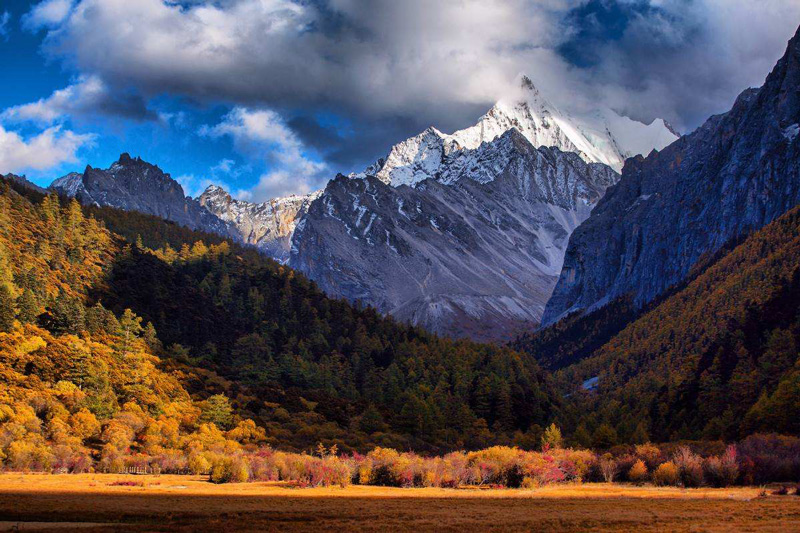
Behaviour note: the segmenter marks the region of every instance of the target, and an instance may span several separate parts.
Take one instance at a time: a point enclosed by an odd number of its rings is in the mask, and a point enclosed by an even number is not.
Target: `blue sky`
[[[646,123],[661,116],[685,132],[699,125],[708,115],[726,110],[741,90],[761,83],[800,23],[800,3],[795,0],[445,0],[185,0],[1,0],[0,5],[0,64],[5,75],[0,88],[0,173],[23,173],[40,185],[88,165],[107,168],[124,150],[158,165],[182,183],[189,194],[196,195],[209,183],[220,184],[240,197],[255,200],[317,189],[338,172],[354,172],[381,155],[394,143],[433,125],[445,132],[468,126],[507,91],[518,73],[526,72],[543,92],[561,106],[583,112],[600,103]]]
[[[156,164],[186,184],[187,193],[198,194],[205,179],[220,182],[234,190],[250,190],[258,170],[252,162],[233,151],[231,141],[198,135],[197,130],[205,124],[217,124],[229,110],[228,106],[213,103],[193,104],[167,94],[156,97],[146,105],[155,112],[154,116],[140,117],[99,114],[74,117],[67,115],[58,123],[65,129],[96,136],[76,152],[76,158],[41,169],[21,167],[12,170],[24,173],[34,182],[46,186],[55,178],[72,171],[82,171],[87,164],[103,168],[110,166],[122,152],[128,151]],[[2,3],[3,12],[9,13],[4,37],[0,38],[0,63],[8,74],[0,90],[0,110],[49,98],[54,92],[79,82],[82,73],[47,55],[41,49],[46,31],[23,28],[23,18],[35,3],[21,0]],[[38,124],[14,123],[12,130],[35,136],[43,128]]]

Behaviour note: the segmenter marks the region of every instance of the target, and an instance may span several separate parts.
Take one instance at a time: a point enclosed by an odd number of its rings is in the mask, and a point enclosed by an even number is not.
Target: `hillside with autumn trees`
[[[504,484],[520,482],[507,466],[542,482],[579,469],[583,478],[601,478],[601,455],[547,454],[549,442],[613,452],[618,475],[632,468],[632,450],[618,445],[691,440],[732,441],[769,431],[798,435],[796,399],[800,384],[797,356],[800,339],[800,208],[704,262],[683,282],[645,309],[636,311],[625,300],[520,339],[514,349],[444,339],[325,295],[308,279],[250,249],[148,215],[87,206],[4,182],[0,187],[0,407],[0,459],[11,468],[120,471],[140,463],[167,471],[218,472],[218,479],[257,478],[285,468],[287,477],[342,479],[388,459],[397,469],[393,484],[418,484],[432,468],[445,486],[452,475],[476,482],[499,475]],[[416,456],[397,455],[392,449],[437,453],[499,445],[538,449],[544,445],[544,455],[523,455],[505,448],[486,453],[517,459],[496,468],[503,474],[475,474],[469,461],[485,461],[485,455],[449,455],[445,467]],[[723,460],[724,447],[711,443],[709,461]],[[341,464],[335,454],[367,451]],[[660,450],[658,461],[670,462],[674,449]],[[274,453],[323,450],[315,456]],[[763,438],[750,453],[773,446]],[[380,472],[362,481],[384,483]],[[541,370],[537,358],[557,373]],[[454,475],[459,463],[469,470]]]
[[[0,192],[0,361],[5,387],[0,401],[6,425],[12,419],[46,437],[59,431],[78,448],[85,446],[95,454],[105,449],[118,420],[124,420],[126,438],[142,440],[151,430],[174,439],[204,431],[236,432],[243,424],[257,433],[259,442],[288,450],[311,449],[319,443],[345,450],[369,450],[378,445],[432,451],[482,447],[492,444],[538,444],[543,428],[552,421],[558,401],[550,380],[530,356],[504,348],[439,338],[339,300],[329,299],[305,278],[254,251],[144,215],[88,207],[5,183]],[[84,422],[93,429],[77,429]]]
[[[800,362],[797,355],[800,344],[800,208],[794,209],[712,262],[682,286],[625,325],[615,325],[616,316],[605,311],[570,322],[527,347],[553,345],[553,339],[575,327],[588,332],[584,347],[595,341],[600,346],[588,348],[574,364],[563,367],[556,375],[560,387],[570,399],[560,417],[575,443],[586,444],[657,441],[661,442],[685,439],[733,440],[758,432],[771,431],[797,435],[800,431],[797,397],[800,392]],[[604,330],[621,329],[602,342]],[[541,349],[536,355],[544,361],[549,354]],[[608,309],[626,309],[623,302]]]

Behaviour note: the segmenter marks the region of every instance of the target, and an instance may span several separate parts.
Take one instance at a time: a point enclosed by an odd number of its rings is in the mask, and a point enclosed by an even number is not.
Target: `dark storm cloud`
[[[44,49],[86,75],[95,75],[114,86],[135,87],[143,95],[171,94],[199,101],[281,111],[298,138],[338,166],[378,157],[391,144],[431,124],[447,132],[470,123],[504,93],[518,72],[526,72],[558,105],[581,112],[604,104],[644,121],[663,116],[685,131],[698,125],[709,114],[725,110],[743,88],[761,83],[800,21],[800,3],[795,0],[441,0],[311,0],[245,0],[170,2],[159,0],[83,0],[72,5],[62,21],[50,23]],[[349,122],[351,131],[343,132],[308,118],[319,112],[332,113]]]
[[[666,118],[685,132],[702,123],[709,115],[727,110],[741,91],[752,86],[760,86],[800,23],[800,2],[777,0],[650,0],[592,0],[570,12],[564,20],[573,30],[571,38],[558,48],[562,56],[579,66],[587,84],[597,89],[609,105],[634,118],[647,121],[655,116]]]

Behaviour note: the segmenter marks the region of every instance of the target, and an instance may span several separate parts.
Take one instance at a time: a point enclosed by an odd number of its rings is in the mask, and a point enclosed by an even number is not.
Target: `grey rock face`
[[[237,200],[220,187],[212,185],[208,187],[198,199],[201,205],[224,221],[229,223],[238,233],[242,242],[253,245],[266,254],[283,263],[288,261],[292,235],[298,222],[307,211],[312,201],[318,197],[321,191],[302,196],[295,195],[282,198],[276,198],[264,203],[253,203]]]
[[[322,196],[313,203],[295,231],[289,265],[302,271],[330,294],[372,305],[378,310],[442,334],[485,340],[503,340],[538,323],[559,273],[569,234],[586,218],[607,187],[620,177],[609,166],[585,163],[576,153],[564,153],[555,148],[536,148],[514,128],[492,142],[453,158],[461,163],[441,170],[439,178],[425,179],[413,188],[405,185],[394,187],[371,175],[359,180],[340,176],[330,182]]]
[[[622,295],[631,294],[639,305],[651,300],[684,277],[703,254],[713,253],[728,242],[770,222],[800,201],[800,34],[800,30],[761,88],[744,91],[729,112],[709,119],[702,127],[659,152],[653,152],[646,158],[628,159],[620,183],[610,189],[586,221],[571,237],[560,279],[545,312],[543,322],[549,324],[570,313],[597,308]]]
[[[82,204],[114,207],[154,215],[193,229],[207,231],[225,235],[232,235],[231,228],[223,221],[200,205],[196,200],[185,196],[182,186],[156,166],[124,153],[109,169],[103,170],[88,166],[83,174],[72,173],[56,180],[51,184],[50,188],[60,193],[78,199]]]

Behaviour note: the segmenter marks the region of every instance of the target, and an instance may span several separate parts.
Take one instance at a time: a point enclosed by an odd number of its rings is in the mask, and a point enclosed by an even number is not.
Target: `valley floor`
[[[214,485],[197,476],[69,475],[1,474],[0,479],[0,531],[201,531],[310,530],[317,531],[382,530],[449,531],[479,530],[578,531],[800,531],[800,496],[761,496],[759,488],[691,489],[642,487],[602,484],[562,485],[533,490],[407,489],[355,486],[344,488],[321,488],[301,489],[279,484],[261,483]]]

